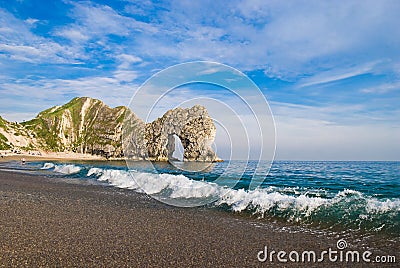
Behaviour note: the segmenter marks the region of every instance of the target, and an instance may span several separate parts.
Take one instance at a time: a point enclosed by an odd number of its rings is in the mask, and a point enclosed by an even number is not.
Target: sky
[[[236,1],[144,1],[125,0],[119,1],[90,1],[0,0],[0,116],[12,121],[20,121],[34,118],[38,112],[52,106],[62,104],[77,96],[88,96],[100,99],[110,106],[128,105],[137,88],[154,74],[173,65],[197,60],[217,62],[231,66],[246,74],[258,86],[268,102],[275,120],[276,132],[276,159],[299,160],[400,160],[400,27],[400,1],[266,1],[262,0]]]

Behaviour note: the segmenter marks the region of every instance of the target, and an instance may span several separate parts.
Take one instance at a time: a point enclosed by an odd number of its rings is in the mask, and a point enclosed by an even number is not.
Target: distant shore
[[[61,267],[84,266],[97,266],[158,267],[162,266],[189,267],[263,267],[272,265],[268,261],[263,263],[257,261],[257,254],[267,246],[274,250],[299,251],[308,250],[323,251],[329,247],[336,248],[336,242],[341,237],[331,237],[321,234],[285,231],[281,224],[264,222],[241,215],[207,208],[177,208],[160,203],[145,195],[122,189],[71,182],[11,172],[0,171],[0,228],[0,266],[54,266]],[[298,266],[308,267],[311,263],[280,263],[275,259],[273,264],[279,267]],[[349,240],[352,249],[367,250],[353,241]],[[363,267],[364,263],[352,263],[353,267]],[[325,262],[318,267],[331,266],[333,263]],[[336,263],[340,268],[347,263]],[[393,254],[399,249],[390,248]]]

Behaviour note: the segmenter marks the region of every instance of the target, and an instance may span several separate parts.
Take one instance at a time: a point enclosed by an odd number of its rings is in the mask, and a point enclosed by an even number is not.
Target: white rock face
[[[1,141],[2,148],[6,143],[10,148],[10,149],[15,147],[18,148],[34,149],[37,142],[32,133],[28,130],[24,128],[21,124],[13,122],[8,122],[0,117],[2,124],[0,124],[0,138],[6,139]]]

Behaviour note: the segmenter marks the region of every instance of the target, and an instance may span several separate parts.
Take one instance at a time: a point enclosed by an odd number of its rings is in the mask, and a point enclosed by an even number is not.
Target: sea
[[[358,161],[274,161],[273,163],[260,161],[230,161],[208,164],[204,169],[194,169],[190,164],[178,163],[130,162],[128,166],[124,161],[71,161],[67,162],[49,161],[29,162],[23,165],[18,161],[0,162],[0,169],[16,171],[44,176],[57,180],[64,180],[82,182],[82,187],[91,184],[122,188],[132,191],[148,194],[162,202],[179,206],[201,206],[206,209],[218,209],[252,218],[261,223],[271,221],[318,230],[341,233],[358,233],[362,235],[383,235],[399,241],[400,235],[400,162]]]

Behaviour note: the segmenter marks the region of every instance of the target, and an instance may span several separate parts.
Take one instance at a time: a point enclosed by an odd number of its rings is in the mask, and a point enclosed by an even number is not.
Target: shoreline
[[[8,266],[39,266],[43,265],[68,267],[75,266],[196,266],[208,267],[269,266],[269,262],[262,263],[257,260],[257,253],[266,246],[276,250],[314,250],[319,253],[329,247],[336,248],[336,242],[340,237],[314,233],[288,232],[284,224],[263,221],[237,214],[203,207],[195,208],[180,208],[168,206],[145,195],[128,190],[105,186],[66,182],[36,175],[28,175],[14,172],[0,171],[0,210],[3,215],[0,220],[1,229],[0,264]],[[374,253],[394,254],[400,251],[398,243],[393,247],[374,249]],[[364,246],[357,243],[355,238],[348,240],[351,249],[367,250]],[[277,263],[276,258],[274,264],[280,266],[309,266],[311,263]],[[362,267],[365,263],[352,263],[357,267]],[[323,262],[320,267],[333,264],[329,262]],[[392,262],[384,267],[396,267]],[[347,263],[337,263],[339,267]]]
[[[74,153],[57,152],[45,153],[42,152],[41,155],[25,153],[11,153],[8,151],[0,151],[1,156],[0,161],[4,162],[17,160],[18,161],[24,158],[29,161],[43,161],[49,160],[49,161],[53,160],[57,161],[64,160],[74,160],[78,161],[81,160],[85,161],[87,160],[106,161],[106,158],[100,156],[84,154]]]
[[[11,153],[8,151],[0,151],[0,162],[15,161],[20,161],[23,157],[28,161],[89,161],[102,161],[106,162],[113,161],[129,161],[138,162],[142,161],[153,162],[169,162],[168,160],[162,161],[151,159],[137,159],[115,158],[107,158],[97,155],[85,154],[68,152],[49,152],[47,153],[41,152],[41,155],[35,154],[30,154],[25,152],[23,153]],[[188,163],[194,162],[195,163],[212,163],[223,162],[225,161],[220,159],[215,161],[210,162],[206,161],[205,162],[201,161],[188,161]]]
[[[0,157],[0,162],[15,161],[20,161],[22,157],[29,161],[80,161],[102,161],[106,162],[111,161],[137,161],[160,162],[160,163],[169,161],[157,161],[149,159],[137,159],[115,158],[107,158],[97,155],[85,154],[69,152],[41,152],[42,155],[34,155],[26,153],[26,152],[18,154],[16,153],[12,153],[8,150],[0,150],[0,155],[4,157]],[[313,161],[322,162],[400,162],[400,160],[284,160],[274,160],[274,162],[284,162],[288,161],[293,162],[315,162]],[[212,162],[204,162],[207,163],[211,163],[224,162],[228,160],[219,160]],[[205,163],[200,161],[199,163]]]

